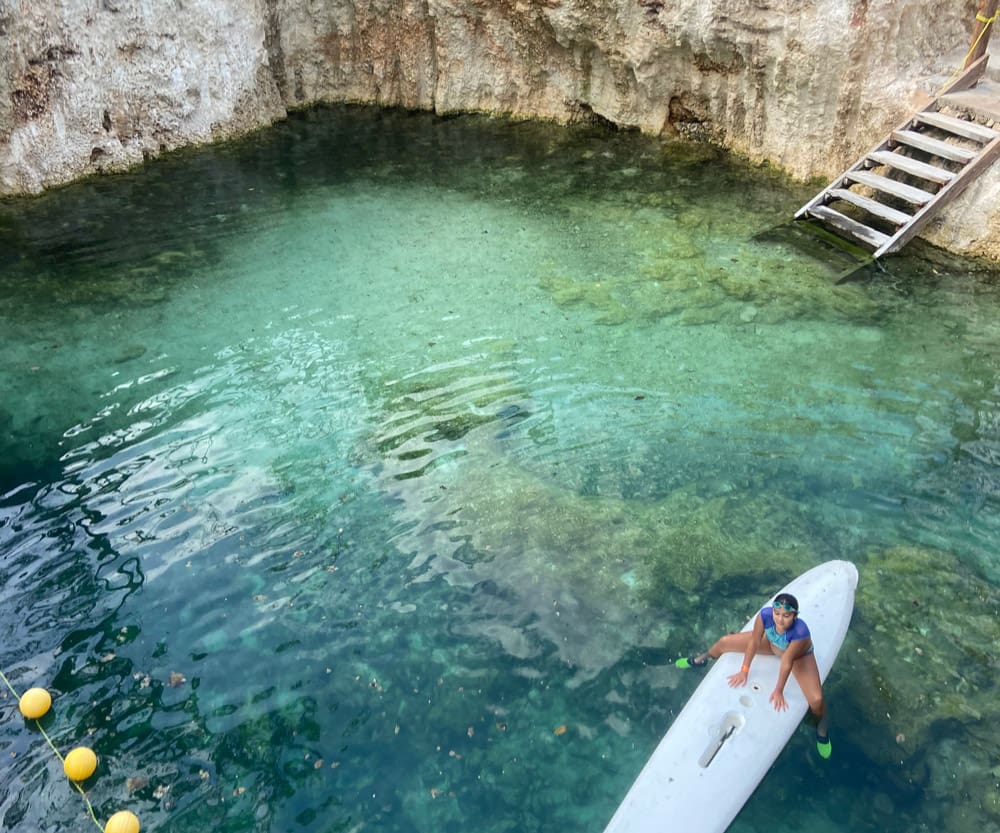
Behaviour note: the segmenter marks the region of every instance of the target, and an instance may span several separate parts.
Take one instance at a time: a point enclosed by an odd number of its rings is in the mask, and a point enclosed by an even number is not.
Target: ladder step
[[[973,122],[945,115],[935,111],[923,111],[915,114],[914,121],[929,125],[953,134],[985,144],[1000,136],[998,132]]]
[[[858,240],[876,249],[888,242],[892,238],[880,232],[852,219],[841,213],[826,206],[817,205],[809,209],[809,214],[828,223]]]
[[[845,174],[846,178],[874,189],[893,196],[915,205],[922,206],[931,201],[935,195],[931,193],[868,171],[852,170]]]
[[[931,137],[923,133],[910,130],[894,130],[891,134],[892,141],[901,144],[935,155],[941,158],[966,164],[977,156],[977,151],[968,148],[951,144]]]
[[[875,216],[885,220],[898,226],[904,225],[912,219],[912,215],[892,208],[869,198],[846,189],[836,188],[828,191],[830,196],[852,204]]]
[[[880,164],[885,165],[926,180],[940,184],[946,184],[955,178],[955,173],[935,166],[920,162],[904,155],[888,151],[875,151],[868,154],[867,158]]]

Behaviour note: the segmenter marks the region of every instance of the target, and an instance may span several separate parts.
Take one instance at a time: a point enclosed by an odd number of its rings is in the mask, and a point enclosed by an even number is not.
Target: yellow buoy
[[[97,756],[92,750],[86,747],[77,747],[70,751],[64,759],[64,772],[71,780],[79,782],[87,779],[93,774],[97,766]]]
[[[116,813],[109,819],[105,827],[105,833],[139,833],[140,825],[138,817],[129,811],[125,810]]]
[[[19,704],[19,709],[24,717],[30,719],[36,719],[40,718],[46,714],[51,706],[51,697],[47,690],[40,688],[32,688],[27,691],[20,697]]]

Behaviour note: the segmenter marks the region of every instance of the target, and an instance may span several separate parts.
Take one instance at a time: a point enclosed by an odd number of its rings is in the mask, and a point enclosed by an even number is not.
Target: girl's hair
[[[776,602],[791,606],[796,614],[800,608],[796,597],[788,593],[781,593],[776,596],[774,600]]]

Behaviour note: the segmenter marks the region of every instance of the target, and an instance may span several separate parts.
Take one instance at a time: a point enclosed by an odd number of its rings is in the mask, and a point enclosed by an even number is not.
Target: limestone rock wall
[[[270,123],[291,109],[321,102],[369,102],[450,113],[469,110],[563,121],[597,117],[652,133],[674,133],[718,142],[754,160],[768,160],[800,178],[833,176],[939,86],[963,58],[978,2],[948,0],[0,0],[0,194],[31,193],[93,172],[122,169],[173,147],[215,140]],[[948,220],[929,235],[950,248],[1000,258],[1000,173],[993,172],[951,209]]]
[[[285,108],[269,65],[264,6],[249,0],[0,0],[0,186],[2,194],[33,192],[94,172],[123,169],[168,149],[245,132],[284,116]]]

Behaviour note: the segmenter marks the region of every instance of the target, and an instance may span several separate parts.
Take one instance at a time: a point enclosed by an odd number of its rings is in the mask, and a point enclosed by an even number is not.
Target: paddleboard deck
[[[768,701],[777,679],[779,657],[759,654],[753,660],[746,687],[730,688],[727,678],[739,671],[743,654],[728,653],[713,662],[707,673],[696,669],[677,673],[706,674],[652,755],[607,826],[604,833],[654,833],[690,829],[705,833],[723,833],[730,825],[805,716],[809,706],[792,675],[783,689],[789,709],[779,712]],[[792,593],[799,601],[800,615],[809,627],[821,680],[825,680],[843,643],[852,616],[858,573],[852,562],[832,560],[806,571],[760,606],[764,606],[782,592]],[[756,612],[742,630],[752,630]]]

